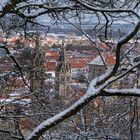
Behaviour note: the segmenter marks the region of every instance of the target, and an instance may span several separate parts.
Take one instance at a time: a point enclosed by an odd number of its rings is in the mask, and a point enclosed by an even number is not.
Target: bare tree
[[[80,111],[80,115],[83,114],[83,108],[93,100],[97,97],[102,96],[129,96],[140,97],[140,91],[137,87],[124,87],[120,89],[110,88],[113,83],[128,75],[130,76],[132,72],[137,74],[140,62],[135,59],[131,61],[127,61],[127,65],[124,65],[124,60],[122,55],[124,47],[131,39],[135,40],[138,36],[138,34],[140,27],[139,7],[140,2],[136,0],[118,0],[120,1],[112,0],[106,0],[108,1],[100,0],[93,1],[87,0],[70,0],[62,1],[64,0],[56,1],[58,0],[50,1],[52,0],[41,1],[37,0],[37,1],[32,0],[27,1],[11,0],[8,2],[6,1],[1,4],[0,17],[4,22],[0,24],[4,32],[17,29],[23,27],[25,33],[27,33],[28,28],[32,25],[40,25],[36,19],[38,16],[45,15],[47,19],[49,17],[55,21],[58,20],[63,20],[67,21],[71,23],[80,30],[86,35],[90,42],[94,43],[89,33],[82,29],[83,28],[82,24],[87,18],[91,20],[93,25],[93,30],[102,42],[106,43],[109,49],[110,53],[115,53],[115,65],[111,68],[106,70],[104,74],[98,77],[98,76],[91,81],[87,90],[86,94],[77,101],[72,105],[63,111],[59,113],[48,119],[43,118],[42,123],[38,122],[39,125],[33,130],[27,139],[30,140],[38,140],[44,133],[60,123],[74,115]],[[125,23],[130,23],[133,27],[129,33],[128,31],[125,35],[120,33],[120,37],[117,38],[114,46],[111,46],[108,40],[110,39],[110,30],[116,22]],[[16,58],[11,55],[5,44],[1,44],[0,48],[4,49],[18,69],[20,75],[21,75],[24,82],[28,87],[31,90],[30,88],[24,79],[22,69]],[[136,107],[137,101],[134,99],[130,99],[130,108],[129,112],[131,117],[130,121],[131,123],[130,127],[131,139],[133,139],[133,133],[132,129],[134,117],[134,113],[132,108]],[[11,21],[10,27],[6,31],[5,23],[4,25],[5,19]],[[20,22],[16,24],[17,18]],[[127,55],[128,51],[123,55]],[[95,46],[98,48],[97,43]],[[107,135],[105,139],[108,139]],[[37,92],[42,92],[41,90]],[[41,104],[41,99],[39,103]],[[83,116],[80,118],[83,119]],[[38,99],[38,97],[35,98]]]

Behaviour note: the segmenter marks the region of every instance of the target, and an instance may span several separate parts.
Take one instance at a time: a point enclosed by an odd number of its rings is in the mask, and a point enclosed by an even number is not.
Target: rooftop
[[[115,59],[114,55],[106,53],[105,52],[102,56],[102,57],[101,59],[101,56],[99,55],[88,64],[93,65],[104,65],[103,61],[104,60],[105,64],[108,65],[114,65],[115,63]],[[102,61],[102,58],[104,59]]]

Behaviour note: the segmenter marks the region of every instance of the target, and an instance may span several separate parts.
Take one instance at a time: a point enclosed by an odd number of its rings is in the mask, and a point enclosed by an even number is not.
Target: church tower
[[[33,91],[38,91],[43,90],[45,82],[45,70],[44,61],[45,55],[41,47],[39,39],[39,37],[38,33],[36,38],[35,45],[35,56],[32,63],[32,67],[31,78],[31,87]]]
[[[55,72],[56,78],[56,85],[55,87],[56,95],[65,96],[67,96],[70,91],[70,87],[71,75],[71,71],[69,62],[68,62],[66,50],[64,43],[64,41],[63,39],[61,46],[60,55],[58,60],[57,65]]]

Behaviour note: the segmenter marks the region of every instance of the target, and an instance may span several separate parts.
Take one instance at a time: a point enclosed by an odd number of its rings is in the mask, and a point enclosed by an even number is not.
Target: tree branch
[[[140,28],[140,20],[133,29],[132,31],[131,31],[125,36],[119,40],[117,44],[116,55],[116,61],[114,66],[111,72],[106,75],[107,76],[103,79],[104,80],[98,81],[97,85],[99,85],[103,83],[111,77],[115,75],[120,65],[120,53],[122,46],[126,43],[132,38],[134,37],[139,30]]]
[[[76,2],[84,7],[89,10],[91,10],[97,12],[102,12],[115,13],[131,13],[135,15],[138,19],[140,18],[138,14],[133,11],[133,9],[123,9],[125,8],[119,9],[114,9],[116,8],[112,9],[98,8],[95,7],[90,5],[89,4],[84,2],[80,0],[75,0]]]

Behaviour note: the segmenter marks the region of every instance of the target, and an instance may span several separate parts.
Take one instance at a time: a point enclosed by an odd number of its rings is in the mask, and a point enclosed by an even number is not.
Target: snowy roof
[[[99,55],[88,64],[92,65],[104,65],[104,64],[100,56]]]
[[[114,65],[115,63],[115,59],[114,55],[106,53],[105,52],[102,56],[102,57],[101,59],[101,56],[99,55],[88,64],[91,65],[104,65],[103,61],[104,60],[105,64],[108,65]],[[102,61],[102,58],[104,59]]]

